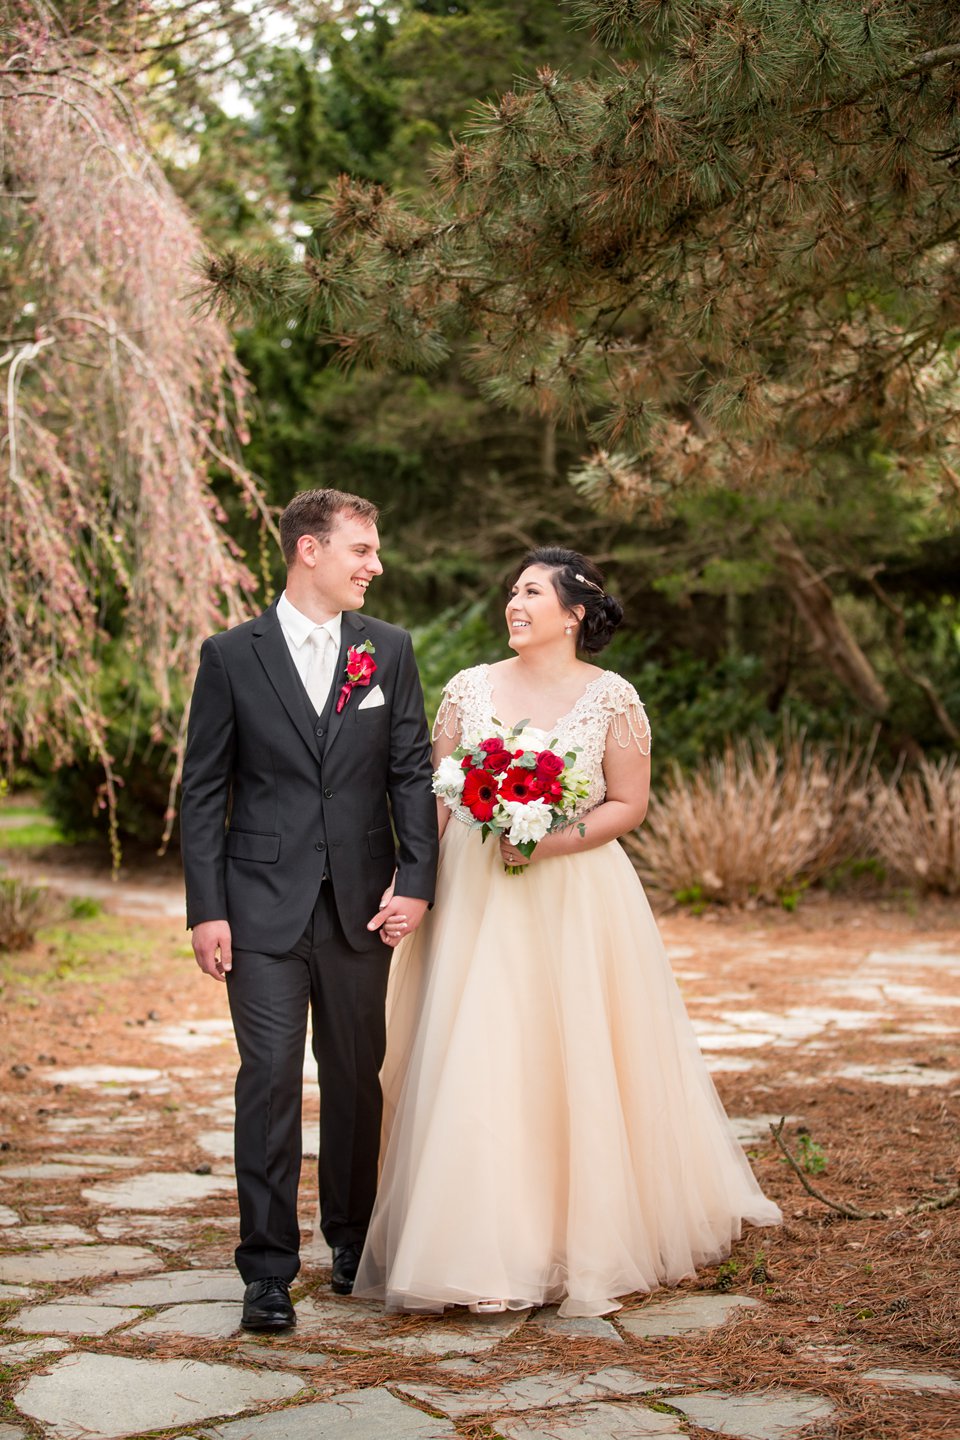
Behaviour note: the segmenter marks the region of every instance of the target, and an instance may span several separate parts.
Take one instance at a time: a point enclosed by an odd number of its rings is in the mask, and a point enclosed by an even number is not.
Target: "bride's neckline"
[[[526,724],[523,729],[535,730],[545,734],[557,731],[563,723],[573,716],[595,686],[606,679],[609,672],[601,670],[595,678],[588,682],[581,694],[570,708],[550,725],[545,727]],[[493,713],[493,684],[490,664],[483,664],[481,668],[486,686],[492,720],[497,718]]]

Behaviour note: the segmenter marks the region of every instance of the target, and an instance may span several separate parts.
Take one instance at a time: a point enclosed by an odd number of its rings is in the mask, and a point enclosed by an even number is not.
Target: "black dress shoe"
[[[250,1331],[266,1331],[293,1328],[296,1324],[296,1314],[289,1296],[289,1282],[277,1277],[269,1277],[249,1283],[246,1287],[244,1295],[241,1328]]]
[[[332,1266],[332,1288],[335,1293],[345,1295],[352,1293],[362,1251],[362,1244],[351,1244],[342,1246],[334,1246],[332,1250],[333,1261]]]

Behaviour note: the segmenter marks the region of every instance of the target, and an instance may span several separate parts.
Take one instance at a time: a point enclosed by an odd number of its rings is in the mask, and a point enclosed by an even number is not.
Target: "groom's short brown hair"
[[[369,524],[376,524],[379,517],[378,509],[373,503],[359,496],[334,489],[316,489],[298,493],[289,503],[280,516],[279,525],[282,550],[288,568],[295,561],[299,537],[309,534],[322,539],[332,528],[338,514],[347,513]]]

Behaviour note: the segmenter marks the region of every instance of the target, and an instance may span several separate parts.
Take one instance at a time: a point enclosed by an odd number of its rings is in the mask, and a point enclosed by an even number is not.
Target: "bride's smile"
[[[510,593],[505,612],[509,635],[508,645],[515,650],[529,650],[532,645],[556,645],[566,642],[566,648],[572,651],[574,647],[570,642],[575,637],[580,617],[563,606],[546,570],[540,566],[529,566],[518,578]]]

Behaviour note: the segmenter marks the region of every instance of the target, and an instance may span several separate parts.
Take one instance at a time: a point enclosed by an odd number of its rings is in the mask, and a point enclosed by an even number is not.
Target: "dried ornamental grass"
[[[37,929],[50,917],[52,903],[49,892],[29,885],[20,879],[2,877],[0,881],[0,951],[13,952],[29,947],[34,941]]]
[[[957,754],[937,761],[922,760],[916,769],[892,782],[875,781],[869,825],[871,842],[891,874],[925,891],[936,891],[950,895],[960,894],[960,771]]]
[[[848,745],[835,752],[805,745],[801,737],[791,737],[781,754],[768,740],[749,740],[730,746],[704,770],[689,777],[676,768],[652,802],[643,829],[630,841],[642,879],[656,890],[726,903],[777,900],[793,887],[815,881],[844,860],[861,853],[869,809],[869,790],[866,774],[869,751],[858,745]]]

